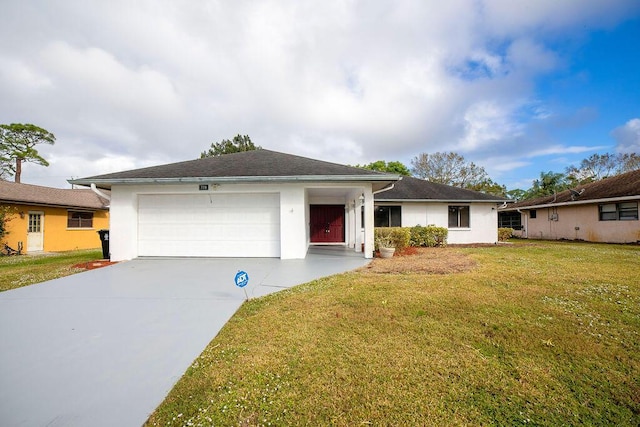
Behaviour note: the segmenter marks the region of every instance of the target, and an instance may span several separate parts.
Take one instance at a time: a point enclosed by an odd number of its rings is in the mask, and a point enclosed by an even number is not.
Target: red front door
[[[345,231],[344,227],[345,209],[343,205],[310,205],[310,239],[312,243],[341,243],[345,241]]]

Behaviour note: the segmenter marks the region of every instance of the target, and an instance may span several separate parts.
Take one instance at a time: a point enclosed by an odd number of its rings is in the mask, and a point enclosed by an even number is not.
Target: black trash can
[[[103,230],[98,230],[97,233],[99,234],[102,245],[102,253],[103,259],[105,259],[110,260],[109,247],[109,230],[107,229],[101,229]]]

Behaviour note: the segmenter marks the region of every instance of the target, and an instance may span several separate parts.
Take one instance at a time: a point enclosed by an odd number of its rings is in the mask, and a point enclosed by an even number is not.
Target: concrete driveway
[[[249,274],[249,283],[245,288],[251,297],[264,295],[321,277],[354,269],[368,263],[367,259],[326,254],[308,254],[306,260],[247,259],[139,259],[39,284],[0,293],[0,426],[138,426],[143,423],[193,361],[241,305],[245,297],[244,290],[235,286],[234,279],[239,269]]]

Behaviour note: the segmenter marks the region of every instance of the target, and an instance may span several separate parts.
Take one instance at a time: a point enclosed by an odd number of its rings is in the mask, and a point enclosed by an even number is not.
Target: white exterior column
[[[355,252],[361,253],[362,251],[363,235],[362,231],[361,211],[362,203],[357,197],[354,202],[354,229],[355,237],[354,235],[355,247]]]
[[[364,241],[365,258],[373,258],[374,246],[374,197],[371,188],[367,188],[364,192],[364,220],[365,224]]]
[[[353,227],[352,222],[353,212],[353,208],[350,201],[347,201],[345,208],[345,244],[347,248],[351,248],[354,244],[353,237]]]

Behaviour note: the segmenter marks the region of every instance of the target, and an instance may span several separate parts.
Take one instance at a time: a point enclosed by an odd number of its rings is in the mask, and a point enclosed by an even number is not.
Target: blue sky
[[[0,5],[0,123],[34,123],[56,134],[57,144],[40,150],[52,165],[47,168],[26,164],[22,182],[65,188],[68,179],[196,158],[210,143],[248,133],[255,143],[269,149],[346,164],[362,164],[378,160],[398,160],[408,165],[417,154],[453,150],[486,169],[493,180],[512,188],[528,188],[541,171],[560,171],[597,152],[640,152],[640,3],[636,0],[451,0],[446,2],[417,0],[322,1],[291,0],[233,1],[194,0],[180,5],[172,0],[110,1],[5,0]]]
[[[640,136],[636,136],[635,149],[621,146],[612,134],[613,130],[624,125],[630,120],[640,118],[640,55],[636,53],[640,39],[640,20],[636,18],[627,21],[611,29],[589,32],[576,43],[562,39],[556,50],[564,55],[567,62],[566,67],[548,75],[542,76],[536,83],[536,94],[546,106],[558,115],[558,121],[549,128],[547,138],[567,147],[591,147],[588,151],[578,153],[554,154],[539,157],[533,162],[517,172],[528,177],[534,176],[542,171],[562,172],[568,164],[576,164],[593,153],[638,152]],[[524,187],[528,181],[519,183]]]

